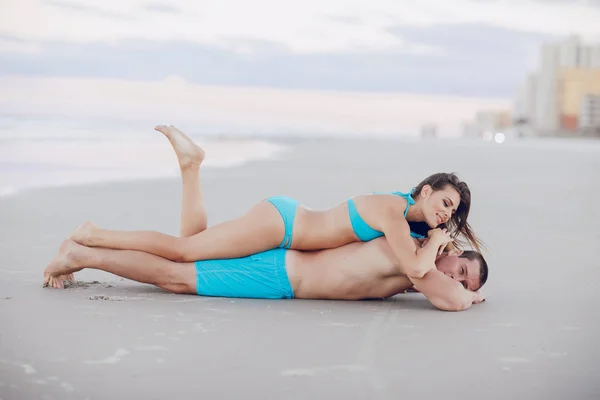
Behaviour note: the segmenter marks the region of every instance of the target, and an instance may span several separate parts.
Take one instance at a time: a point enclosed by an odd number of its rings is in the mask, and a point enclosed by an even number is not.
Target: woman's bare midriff
[[[314,210],[301,206],[298,207],[294,223],[292,248],[300,250],[318,250],[322,249],[335,248],[358,240],[354,233],[349,216],[348,211],[347,203],[345,202],[333,208],[326,210]]]
[[[354,243],[341,247],[313,252],[304,252],[291,250],[287,252],[286,261],[288,276],[296,298],[315,299],[344,299],[351,300],[371,298],[385,298],[410,288],[412,284],[408,278],[399,272],[396,260],[383,237],[369,242]]]

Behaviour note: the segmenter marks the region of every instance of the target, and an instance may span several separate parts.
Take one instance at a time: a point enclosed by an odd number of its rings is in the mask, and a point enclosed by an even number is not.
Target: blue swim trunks
[[[202,296],[277,299],[290,299],[295,297],[286,270],[286,249],[278,248],[241,258],[196,261],[196,288],[197,294]]]

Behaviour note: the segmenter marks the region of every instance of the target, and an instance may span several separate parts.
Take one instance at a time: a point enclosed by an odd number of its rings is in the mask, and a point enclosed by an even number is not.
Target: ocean
[[[153,128],[155,124],[170,122],[158,121],[97,118],[78,118],[55,116],[17,115],[0,114],[0,196],[9,196],[24,190],[42,187],[77,185],[89,183],[177,177],[179,173],[176,157],[167,139]],[[206,168],[224,168],[242,165],[250,161],[284,157],[293,145],[290,138],[327,138],[365,140],[413,141],[428,140],[431,146],[445,146],[449,151],[457,147],[470,146],[474,148],[492,146],[549,149],[580,152],[600,152],[600,141],[592,139],[507,138],[503,143],[487,142],[479,140],[459,138],[449,138],[434,140],[400,134],[396,136],[320,134],[303,135],[297,132],[263,132],[259,135],[253,132],[229,134],[225,131],[212,130],[207,126],[189,124],[179,127],[207,151],[207,157],[203,165]]]
[[[64,186],[100,182],[163,178],[179,176],[179,170],[176,157],[167,139],[150,125],[142,127],[140,123],[125,121],[109,121],[79,120],[30,116],[25,118],[21,117],[1,116],[0,121],[0,196],[8,196],[29,189],[53,186]],[[264,139],[199,135],[192,132],[186,132],[207,151],[207,158],[202,166],[210,168],[223,168],[241,165],[249,161],[276,157],[285,152],[286,146]]]

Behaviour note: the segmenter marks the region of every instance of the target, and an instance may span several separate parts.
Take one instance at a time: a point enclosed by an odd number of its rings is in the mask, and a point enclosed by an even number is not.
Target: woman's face
[[[435,228],[444,223],[447,223],[456,211],[460,203],[460,193],[451,185],[446,185],[442,190],[434,191],[429,185],[425,185],[421,190],[420,197],[423,201],[422,208],[425,217],[425,221],[431,228]]]

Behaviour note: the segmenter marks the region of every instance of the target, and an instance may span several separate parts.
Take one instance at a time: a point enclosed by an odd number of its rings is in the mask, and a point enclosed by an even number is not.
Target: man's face
[[[471,260],[452,255],[443,255],[435,261],[437,269],[453,279],[461,283],[466,289],[474,291],[480,287],[480,276],[481,268],[479,262],[476,260]]]

